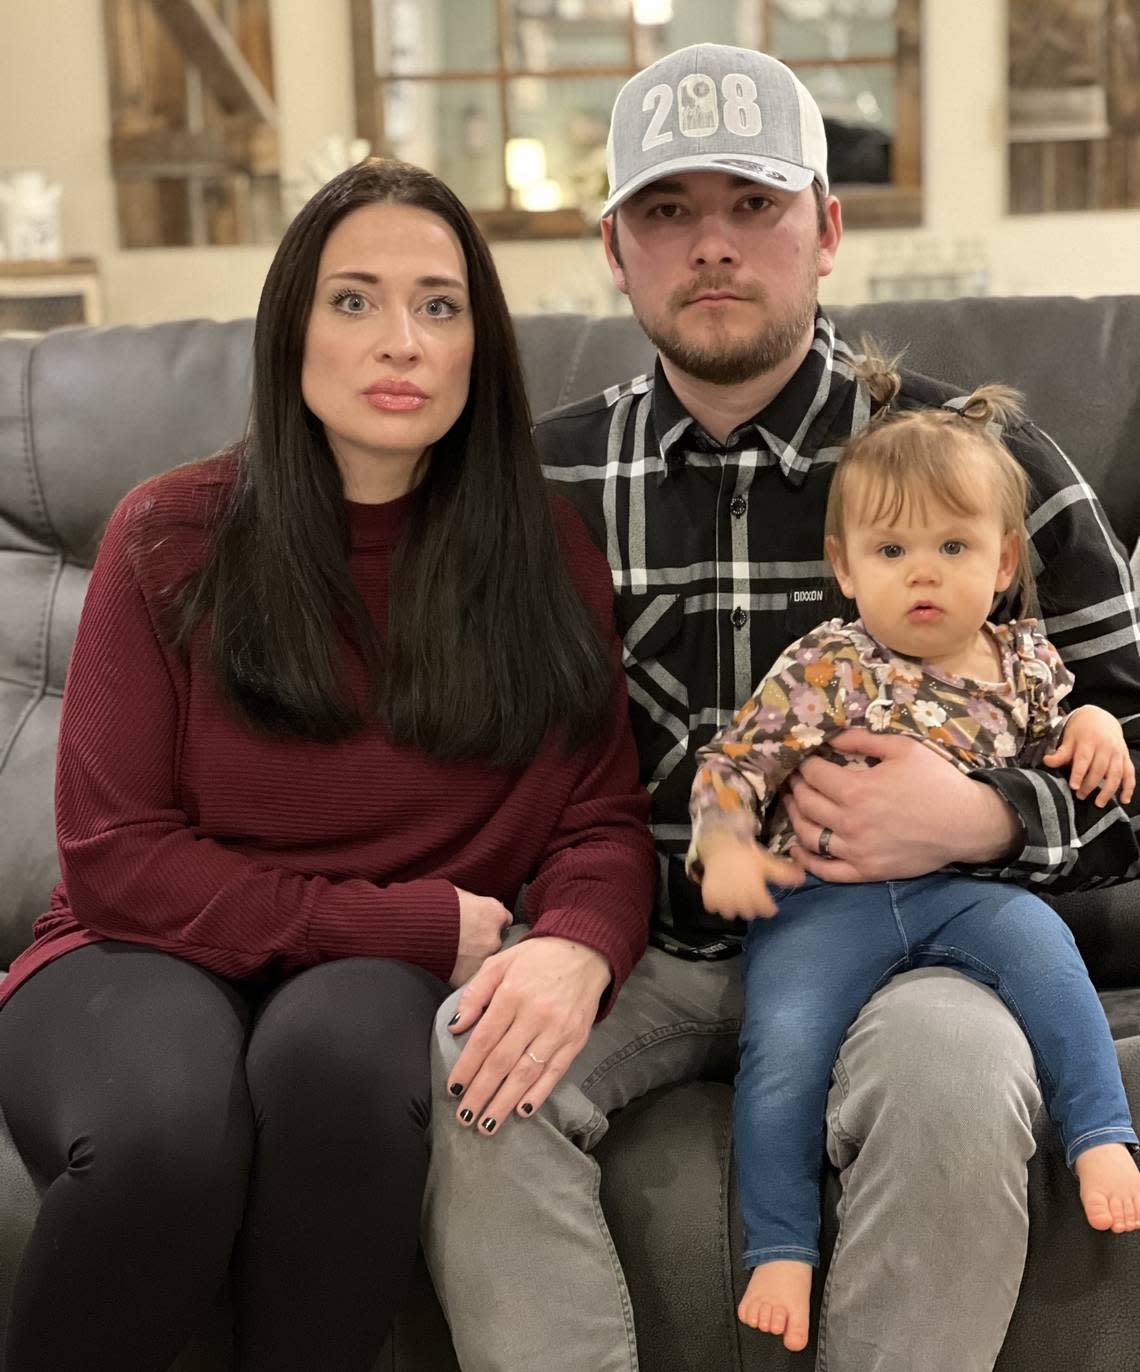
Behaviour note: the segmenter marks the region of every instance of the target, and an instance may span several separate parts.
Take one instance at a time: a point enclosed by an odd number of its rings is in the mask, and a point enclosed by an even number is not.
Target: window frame
[[[920,40],[921,0],[896,0],[896,47],[893,59],[858,58],[788,62],[797,73],[811,67],[893,65],[895,72],[895,130],[891,148],[891,180],[887,183],[841,183],[832,188],[841,201],[846,228],[900,228],[921,225],[923,218]],[[350,0],[352,53],[357,136],[367,139],[378,150],[384,149],[382,90],[385,79],[443,84],[474,80],[496,82],[504,140],[510,137],[508,87],[511,80],[521,78],[554,80],[611,76],[625,80],[640,69],[635,60],[637,26],[634,20],[633,0],[628,0],[628,66],[567,67],[538,71],[510,68],[506,48],[510,0],[494,0],[498,31],[498,68],[483,71],[382,74],[373,71],[375,0]],[[577,237],[594,230],[594,225],[577,206],[542,212],[505,207],[510,199],[502,155],[498,159],[504,208],[473,210],[473,214],[488,239],[523,240]],[[763,0],[766,24],[774,0]]]

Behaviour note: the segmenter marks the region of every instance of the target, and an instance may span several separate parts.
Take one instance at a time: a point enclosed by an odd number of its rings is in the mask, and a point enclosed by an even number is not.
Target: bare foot
[[[1090,1225],[1096,1229],[1121,1233],[1140,1230],[1140,1170],[1130,1151],[1123,1144],[1111,1143],[1090,1148],[1078,1156],[1073,1166],[1079,1181],[1081,1201]]]
[[[780,1260],[762,1264],[754,1269],[748,1286],[738,1308],[738,1316],[743,1323],[760,1331],[783,1337],[783,1343],[789,1350],[798,1351],[807,1346],[809,1330],[809,1304],[813,1269],[808,1263]]]

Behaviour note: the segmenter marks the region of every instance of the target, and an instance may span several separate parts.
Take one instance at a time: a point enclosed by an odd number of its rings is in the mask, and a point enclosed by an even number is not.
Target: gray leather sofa
[[[57,873],[52,822],[52,776],[61,691],[79,610],[101,530],[120,495],[150,474],[209,452],[241,433],[248,406],[250,324],[197,322],[145,327],[63,331],[37,339],[0,339],[0,969],[23,947]],[[604,1201],[632,1288],[645,1372],[812,1367],[812,1350],[795,1356],[738,1326],[732,1309],[741,1284],[728,1119],[732,1062],[724,1062],[721,1080],[660,1091],[620,1113],[603,1145]],[[1099,493],[1122,542],[1131,550],[1140,532],[1140,297],[1094,299],[986,300],[875,306],[834,313],[852,340],[868,329],[887,347],[907,346],[910,367],[965,383],[1002,378],[1025,390],[1033,413],[1070,453]],[[1043,1123],[1031,1176],[1032,1230],[1026,1280],[998,1368],[1005,1372],[1117,1372],[1140,1365],[1140,1239],[1096,1236],[1086,1227],[1056,1143]],[[561,316],[519,320],[533,408],[539,413],[647,368],[651,352],[632,321]],[[1134,1112],[1140,1119],[1140,885],[1066,897],[1059,906],[1073,925],[1113,1023]],[[444,1372],[455,1367],[445,1327],[425,1276],[377,1367],[410,1372]],[[0,1122],[0,1311],[4,1310],[37,1198]],[[176,1363],[181,1372],[229,1368],[224,1300],[213,1320]],[[829,1237],[837,1183],[830,1177],[825,1206]]]

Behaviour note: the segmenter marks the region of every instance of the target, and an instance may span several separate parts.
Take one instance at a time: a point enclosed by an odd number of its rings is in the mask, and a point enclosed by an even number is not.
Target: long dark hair
[[[208,614],[211,660],[226,699],[252,726],[272,734],[325,741],[345,737],[378,717],[394,740],[441,758],[483,758],[508,767],[527,763],[554,729],[571,748],[593,737],[607,715],[612,673],[600,634],[563,564],[548,493],[535,449],[518,352],[505,300],[487,245],[466,209],[445,185],[426,171],[397,161],[372,159],[330,180],[304,207],[285,233],[263,287],[255,324],[253,404],[249,432],[238,449],[235,483],[214,528],[206,561],[184,588],[177,604],[175,637],[183,645]],[[389,622],[378,633],[350,575],[348,522],[341,478],[321,424],[303,401],[300,374],[322,247],[335,226],[353,210],[377,203],[413,206],[435,214],[454,230],[465,256],[475,341],[468,400],[454,426],[434,445],[389,570]],[[359,653],[367,666],[371,695],[363,702],[353,699],[342,678],[346,643]]]

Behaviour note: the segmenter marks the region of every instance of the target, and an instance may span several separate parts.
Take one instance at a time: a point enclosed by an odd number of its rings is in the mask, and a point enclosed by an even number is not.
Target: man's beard
[[[814,322],[816,307],[815,282],[811,286],[783,318],[767,320],[753,336],[740,338],[726,334],[721,338],[698,343],[686,339],[675,321],[687,302],[703,289],[729,289],[726,283],[699,282],[675,292],[660,320],[648,319],[635,310],[640,324],[650,340],[664,357],[687,375],[704,382],[724,386],[741,384],[773,370],[785,362],[800,346]],[[748,298],[764,301],[764,295],[754,288]]]

